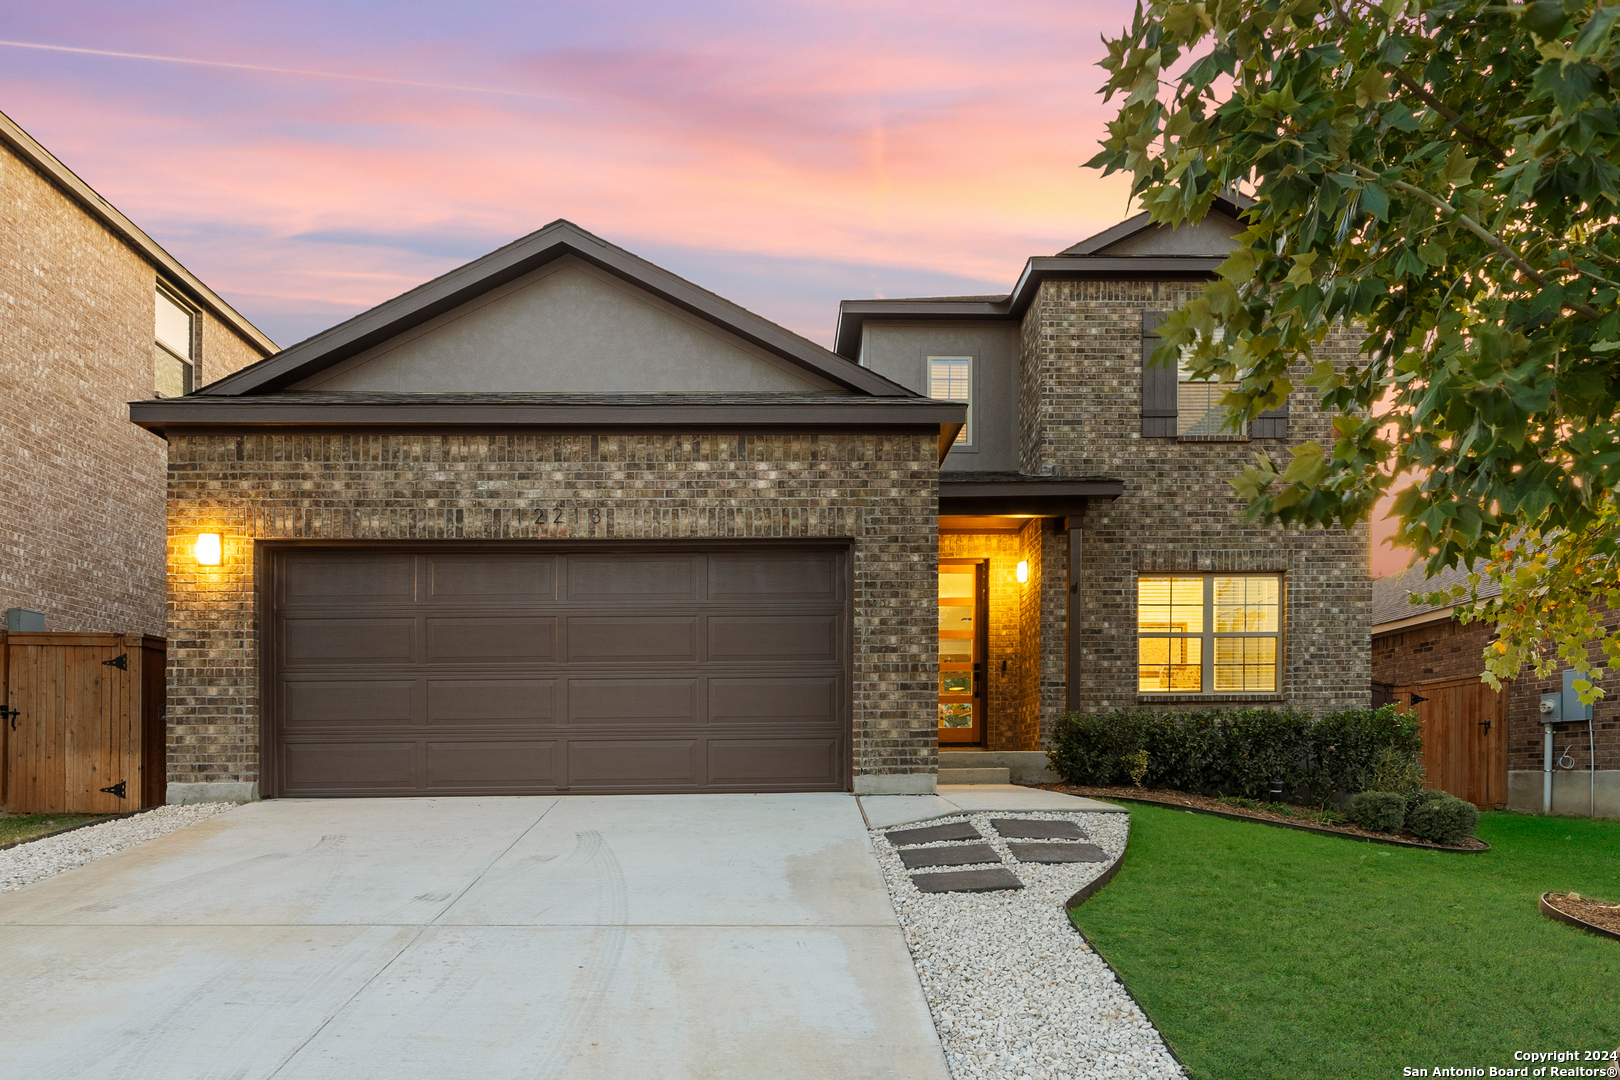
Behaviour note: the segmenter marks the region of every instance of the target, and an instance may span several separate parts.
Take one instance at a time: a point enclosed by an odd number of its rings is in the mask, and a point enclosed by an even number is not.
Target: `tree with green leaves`
[[[1586,675],[1588,642],[1599,641],[1620,661],[1620,638],[1602,626],[1602,601],[1619,598],[1620,332],[1620,42],[1620,7],[1548,0],[1525,4],[1416,0],[1152,0],[1108,47],[1106,97],[1123,97],[1094,166],[1133,174],[1132,195],[1168,226],[1201,219],[1217,196],[1236,192],[1254,200],[1236,248],[1199,298],[1167,317],[1155,363],[1187,357],[1194,375],[1232,384],[1225,400],[1235,425],[1285,401],[1299,370],[1333,419],[1333,444],[1304,443],[1284,462],[1261,455],[1233,481],[1254,519],[1303,526],[1356,525],[1393,489],[1399,542],[1426,557],[1429,572],[1458,564],[1499,579],[1503,595],[1464,612],[1501,625],[1490,659],[1491,679],[1513,675],[1526,659],[1547,670],[1546,640]],[[1348,327],[1362,338],[1359,358],[1347,366],[1322,358],[1324,341]]]

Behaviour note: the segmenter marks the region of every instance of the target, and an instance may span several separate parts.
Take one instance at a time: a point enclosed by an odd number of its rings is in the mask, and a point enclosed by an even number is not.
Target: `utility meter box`
[[[1542,724],[1556,724],[1562,722],[1562,708],[1564,696],[1561,692],[1544,694],[1540,695],[1538,722]]]
[[[1544,718],[1543,722],[1565,722],[1588,721],[1593,720],[1593,706],[1581,704],[1579,694],[1573,686],[1578,673],[1572,668],[1562,671],[1561,720],[1548,721]]]

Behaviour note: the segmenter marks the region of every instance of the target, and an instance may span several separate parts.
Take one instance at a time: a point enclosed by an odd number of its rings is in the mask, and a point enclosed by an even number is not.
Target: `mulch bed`
[[[1620,937],[1620,905],[1597,900],[1574,893],[1560,893],[1548,892],[1542,900],[1546,905],[1585,924],[1607,932],[1609,936]]]
[[[1247,818],[1314,831],[1334,833],[1365,840],[1449,851],[1489,851],[1489,844],[1474,838],[1467,838],[1461,844],[1452,846],[1435,844],[1418,838],[1408,833],[1390,834],[1374,832],[1349,823],[1319,824],[1309,817],[1283,813],[1264,808],[1254,809],[1225,803],[1215,798],[1169,789],[1142,789],[1131,787],[1095,787],[1060,784],[1039,785],[1047,790],[1099,799],[1131,800],[1159,805],[1177,807],[1226,816]]]

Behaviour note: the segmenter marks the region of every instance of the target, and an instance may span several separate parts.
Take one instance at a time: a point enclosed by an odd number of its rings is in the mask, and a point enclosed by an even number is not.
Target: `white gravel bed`
[[[230,803],[204,803],[183,806],[165,805],[129,817],[80,828],[57,836],[41,838],[0,852],[0,893],[16,890],[58,873],[78,867],[193,824],[233,808]]]
[[[1083,1078],[1177,1078],[1185,1076],[1159,1035],[1104,962],[1069,923],[1064,906],[1070,896],[1107,869],[1108,863],[1019,864],[989,822],[993,818],[1075,820],[1087,837],[1116,860],[1125,850],[1130,818],[1124,813],[975,813],[872,831],[873,843],[955,1080],[1079,1080]],[[970,820],[1026,887],[1018,891],[926,894],[917,890],[884,832]],[[922,872],[968,869],[963,867],[931,867]]]

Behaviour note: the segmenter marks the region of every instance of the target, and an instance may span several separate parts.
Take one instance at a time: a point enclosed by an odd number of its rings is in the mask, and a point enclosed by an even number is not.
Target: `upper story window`
[[[1288,404],[1263,411],[1242,430],[1234,431],[1225,428],[1226,412],[1220,400],[1230,384],[1190,379],[1188,351],[1184,351],[1179,363],[1175,367],[1154,365],[1149,362],[1160,342],[1158,329],[1164,318],[1164,312],[1143,312],[1142,360],[1141,436],[1149,438],[1224,439],[1233,440],[1287,437]]]
[[[972,357],[929,356],[927,362],[928,396],[933,399],[967,403],[966,422],[956,437],[955,446],[971,446],[973,442],[972,434],[974,414],[972,396]]]
[[[1280,685],[1283,579],[1279,574],[1182,574],[1138,577],[1139,693],[1276,693]]]
[[[1201,435],[1244,434],[1243,429],[1235,433],[1225,428],[1227,413],[1221,403],[1222,394],[1233,385],[1212,380],[1195,380],[1190,373],[1193,348],[1183,346],[1177,367],[1177,402],[1176,411],[1177,435]],[[1224,339],[1224,328],[1216,327],[1213,339],[1217,345]]]
[[[198,326],[196,313],[159,286],[156,291],[155,340],[153,348],[155,395],[159,397],[178,397],[189,393],[195,388],[195,372],[198,349]]]

